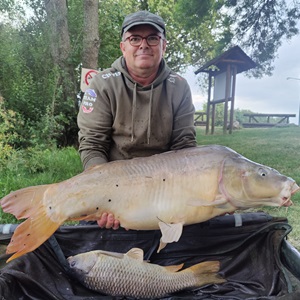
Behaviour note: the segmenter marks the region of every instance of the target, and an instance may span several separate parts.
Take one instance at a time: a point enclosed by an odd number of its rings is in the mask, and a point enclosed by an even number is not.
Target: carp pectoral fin
[[[160,240],[160,242],[157,252],[158,253],[164,248],[166,247],[167,243],[165,243]]]
[[[86,215],[82,216],[84,215],[77,217],[72,217],[68,219],[71,221],[94,221],[98,219],[99,217],[98,218],[97,214],[89,214],[91,215]]]
[[[182,233],[183,227],[183,223],[170,224],[162,222],[159,222],[158,224],[160,228],[162,235],[159,248],[157,252],[158,252],[165,247],[168,243],[177,242],[179,239]]]
[[[138,248],[133,248],[129,250],[125,255],[127,255],[127,256],[142,262],[143,261],[144,253],[142,249]]]

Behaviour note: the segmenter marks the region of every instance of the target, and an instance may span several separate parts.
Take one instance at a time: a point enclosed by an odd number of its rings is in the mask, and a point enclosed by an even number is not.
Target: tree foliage
[[[195,0],[186,1],[182,0],[178,0],[176,5],[179,16],[178,21],[182,27],[188,32],[197,34],[191,36],[192,44],[198,41],[202,42],[199,50],[195,45],[192,51],[195,55],[201,55],[203,56],[195,57],[190,62],[200,66],[204,60],[211,59],[225,50],[234,45],[238,45],[257,63],[258,67],[251,71],[252,76],[259,77],[272,74],[274,58],[276,58],[277,52],[283,41],[288,40],[299,33],[300,1],[272,0],[244,0],[240,1],[232,0],[205,0],[201,1]]]
[[[86,31],[85,20],[83,12],[85,3],[94,1],[72,0],[51,1],[47,0],[3,0],[0,4],[0,36],[2,43],[0,49],[0,93],[3,97],[6,110],[15,112],[22,120],[22,139],[18,142],[14,141],[10,146],[25,147],[33,143],[50,143],[54,141],[59,145],[63,146],[76,143],[77,135],[76,114],[77,116],[76,97],[80,83],[80,69],[84,60]],[[108,68],[121,53],[119,48],[121,24],[126,14],[139,10],[148,10],[162,16],[167,26],[167,52],[165,57],[170,67],[177,71],[183,71],[188,65],[200,66],[234,45],[238,45],[259,65],[250,75],[258,77],[272,74],[273,62],[281,43],[299,33],[298,24],[300,13],[300,0],[289,1],[281,0],[200,0],[104,0],[93,0],[99,2],[98,27],[100,45],[98,55],[98,69]],[[45,8],[53,2],[67,5],[64,21],[67,29],[66,33],[69,40],[69,46],[63,59],[56,61],[53,50],[53,35],[54,31],[49,22],[50,12]],[[57,17],[61,17],[61,10],[56,10]]]
[[[232,10],[232,21],[235,26],[233,42],[240,43],[241,47],[247,49],[250,56],[258,63],[258,68],[252,71],[255,76],[260,77],[265,74],[271,75],[273,70],[273,64],[278,49],[284,40],[289,39],[295,35],[299,34],[300,1],[272,0],[247,0],[241,1],[229,0],[228,5]]]

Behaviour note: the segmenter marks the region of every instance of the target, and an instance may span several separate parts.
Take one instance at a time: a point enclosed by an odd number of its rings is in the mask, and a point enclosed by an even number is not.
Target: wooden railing
[[[244,128],[257,127],[271,127],[275,126],[279,124],[289,124],[289,118],[292,117],[296,117],[296,114],[275,114],[255,113],[247,113],[249,114],[244,114],[244,116],[249,118],[249,121],[242,124]],[[275,122],[273,118],[278,118]]]
[[[206,114],[207,116],[206,112],[195,112],[194,126],[205,126],[206,124]]]

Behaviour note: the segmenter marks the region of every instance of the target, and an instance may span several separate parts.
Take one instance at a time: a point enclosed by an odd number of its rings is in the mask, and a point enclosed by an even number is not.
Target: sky
[[[247,109],[257,113],[279,113],[296,114],[296,118],[290,118],[290,123],[294,123],[298,125],[300,102],[300,80],[291,79],[287,81],[287,77],[292,77],[300,79],[300,36],[297,36],[288,41],[284,41],[278,51],[274,64],[275,68],[272,76],[265,76],[259,79],[247,78],[243,73],[239,73],[236,79],[235,104],[235,109]],[[192,90],[193,100],[196,110],[201,110],[203,103],[207,103],[207,92],[202,92],[197,83],[198,76],[193,73],[194,69],[191,66],[186,73],[182,75],[188,82]]]

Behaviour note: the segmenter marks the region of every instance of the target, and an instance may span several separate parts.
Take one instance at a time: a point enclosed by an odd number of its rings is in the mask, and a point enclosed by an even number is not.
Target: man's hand
[[[103,213],[100,219],[97,220],[99,227],[104,228],[110,229],[111,228],[115,230],[119,228],[120,227],[120,223],[119,220],[114,219],[114,215],[113,214]]]

